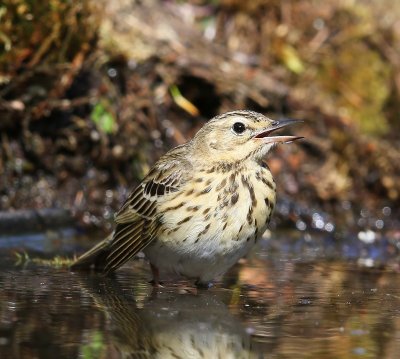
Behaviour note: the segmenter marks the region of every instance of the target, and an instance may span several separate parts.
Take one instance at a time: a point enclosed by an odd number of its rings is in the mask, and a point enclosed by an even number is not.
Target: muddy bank
[[[46,5],[9,6],[1,30],[10,41],[2,44],[0,94],[1,133],[0,160],[0,206],[2,210],[54,208],[67,209],[81,226],[110,229],[113,213],[158,157],[170,148],[187,140],[212,116],[231,109],[247,108],[277,117],[291,117],[305,120],[304,125],[294,130],[307,138],[300,144],[279,147],[268,161],[278,183],[279,201],[275,224],[329,231],[338,226],[352,230],[370,228],[375,231],[398,228],[400,187],[400,156],[396,134],[399,129],[398,117],[399,76],[398,55],[398,20],[388,15],[399,13],[397,6],[383,7],[377,2],[358,1],[351,7],[329,2],[312,7],[305,1],[280,5],[272,1],[254,1],[251,6],[234,1],[206,2],[116,1],[101,7],[87,0],[78,5],[58,3],[51,8]],[[385,24],[373,14],[388,14]],[[14,34],[10,33],[14,25],[20,30]]]

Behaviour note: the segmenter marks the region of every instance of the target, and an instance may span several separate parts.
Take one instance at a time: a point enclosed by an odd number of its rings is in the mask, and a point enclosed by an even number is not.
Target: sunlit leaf
[[[91,118],[95,123],[98,129],[105,133],[109,134],[115,132],[115,121],[114,117],[106,108],[106,107],[103,102],[98,102],[94,107],[91,113]]]
[[[173,98],[176,104],[187,112],[193,116],[197,116],[199,115],[199,111],[195,105],[194,105],[182,95],[180,91],[176,85],[174,85],[170,87],[170,91]]]
[[[303,73],[304,69],[304,65],[297,52],[296,49],[289,45],[284,45],[282,49],[282,53],[281,54],[283,62],[284,62],[288,69],[297,74]]]

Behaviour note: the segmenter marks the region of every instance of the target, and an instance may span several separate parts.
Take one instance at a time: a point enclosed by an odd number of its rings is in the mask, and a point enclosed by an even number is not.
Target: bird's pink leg
[[[153,279],[149,282],[155,287],[160,287],[161,285],[160,280],[159,282],[160,277],[159,276],[159,270],[156,266],[151,263],[150,264],[150,265],[152,273]]]

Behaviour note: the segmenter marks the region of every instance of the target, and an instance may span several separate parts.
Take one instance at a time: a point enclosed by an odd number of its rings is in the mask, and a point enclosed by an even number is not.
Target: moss
[[[77,2],[62,0],[41,1],[27,0],[6,0],[0,7],[1,20],[0,25],[0,70],[3,74],[9,72],[14,73],[20,66],[32,67],[39,64],[50,63],[68,62],[73,60],[77,54],[88,49],[88,45],[95,39],[99,20],[98,11],[94,11],[94,4],[89,0]]]
[[[390,82],[393,75],[391,67],[383,57],[380,50],[372,44],[380,39],[375,39],[376,30],[371,8],[358,5],[350,8],[340,9],[334,17],[335,23],[329,24],[338,26],[341,30],[333,39],[331,45],[318,65],[319,70],[317,78],[326,101],[331,101],[334,108],[344,117],[355,123],[360,129],[362,133],[381,135],[388,131],[388,123],[384,113],[384,108],[390,96]]]
[[[376,52],[368,48],[365,44],[357,42],[351,42],[338,49],[336,56],[327,58],[322,64],[320,75],[320,80],[322,85],[326,91],[335,94],[335,100],[337,107],[341,109],[344,114],[356,121],[363,132],[381,134],[385,133],[388,129],[388,125],[383,113],[383,108],[388,98],[389,94],[388,86],[389,84],[390,70]]]
[[[31,258],[27,252],[23,252],[21,253],[15,252],[16,260],[15,265],[24,265],[30,263],[32,263],[43,266],[48,266],[56,268],[66,268],[70,266],[74,261],[76,259],[72,258],[67,258],[59,256],[56,256],[50,259],[45,259],[37,257],[33,257]]]

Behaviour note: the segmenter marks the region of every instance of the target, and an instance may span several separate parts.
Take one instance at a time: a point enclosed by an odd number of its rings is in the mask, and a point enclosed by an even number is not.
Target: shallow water
[[[291,240],[289,235],[284,239],[262,242],[248,259],[242,261],[211,289],[198,291],[185,281],[166,282],[164,288],[154,290],[148,283],[150,275],[147,263],[142,259],[134,260],[110,278],[92,274],[71,273],[66,270],[28,264],[16,266],[12,252],[3,250],[0,261],[0,358],[233,358],[397,358],[400,351],[400,276],[395,266],[362,266],[358,260],[342,253],[349,248],[335,245],[322,256],[322,249],[312,244],[313,240]],[[329,248],[325,239],[319,239],[319,245]]]

